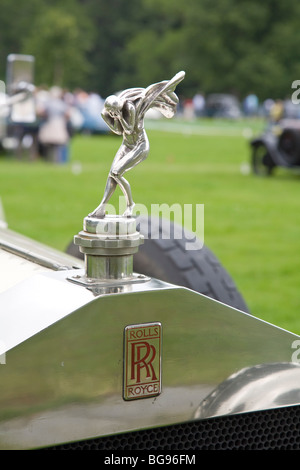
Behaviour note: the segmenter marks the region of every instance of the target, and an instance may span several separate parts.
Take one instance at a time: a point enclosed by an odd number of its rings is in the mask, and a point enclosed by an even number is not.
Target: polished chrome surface
[[[101,219],[94,217],[85,217],[84,219],[83,228],[85,232],[99,235],[100,237],[101,235],[105,238],[112,237],[120,239],[129,235],[136,234],[136,219],[132,217],[122,217],[118,216],[106,215],[105,219]]]
[[[79,269],[83,267],[83,262],[78,259],[61,252],[29,238],[16,232],[0,226],[0,250],[8,252],[17,257],[27,260],[40,266],[55,270],[71,269],[75,268]],[[6,266],[1,263],[1,270],[5,276]],[[10,267],[7,264],[7,269]]]
[[[153,280],[144,283],[119,286],[109,294],[104,295],[68,281],[71,272],[60,270],[35,275],[0,294],[0,343],[5,346],[0,353],[6,353],[6,363],[0,366],[0,448],[34,448],[109,434],[176,423],[196,419],[200,404],[229,377],[243,369],[268,364],[291,363],[293,343],[300,337],[189,290]],[[162,345],[162,393],[158,396],[141,400],[123,401],[123,332],[128,325],[160,322],[163,330]],[[299,387],[299,372],[295,366],[295,374],[291,373],[286,384],[286,393],[281,394],[281,406],[299,403],[299,397],[292,392]],[[225,399],[221,414],[232,413],[233,403]],[[270,398],[261,402],[265,408],[275,406],[274,401]]]
[[[143,236],[136,230],[136,219],[132,217],[114,216],[108,215],[103,219],[89,217],[85,217],[83,226],[84,230],[74,237],[74,243],[79,246],[80,251],[84,254],[85,266],[85,273],[82,279],[77,275],[71,280],[91,286],[91,283],[98,284],[102,282],[120,280],[135,281],[136,277],[133,272],[133,257],[144,240]]]
[[[271,363],[261,364],[243,369],[229,377],[223,382],[204,399],[195,413],[195,419],[203,419],[226,414],[234,414],[286,406],[287,402],[290,404],[298,404],[300,401],[300,365],[295,363],[276,362],[278,363]]]
[[[87,278],[92,279],[128,279],[133,273],[133,261],[132,256],[113,256],[109,257],[97,256],[86,256],[86,274]]]
[[[149,142],[144,127],[144,121],[145,113],[151,108],[156,108],[166,117],[170,118],[174,116],[178,101],[178,97],[174,92],[178,84],[184,79],[185,73],[180,72],[168,81],[164,81],[151,85],[145,89],[143,88],[132,88],[121,92],[118,96],[112,95],[106,99],[102,116],[110,129],[115,133],[123,136],[123,141],[113,161],[108,177],[102,200],[100,204],[91,215],[94,217],[105,218],[105,209],[108,202],[116,189],[117,185],[119,185],[125,197],[127,206],[123,216],[132,216],[134,204],[129,183],[124,177],[124,173],[130,170],[147,158],[149,151]]]
[[[49,269],[36,263],[30,261],[7,251],[0,249],[0,293],[5,291],[15,286],[20,282],[30,278],[36,274],[45,273],[49,272]]]

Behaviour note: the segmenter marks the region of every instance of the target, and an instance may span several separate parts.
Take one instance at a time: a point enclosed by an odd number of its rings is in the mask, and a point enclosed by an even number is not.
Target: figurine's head
[[[115,117],[119,115],[122,109],[123,105],[123,101],[122,101],[115,95],[110,95],[112,96],[108,96],[105,101],[105,107],[109,113],[112,117]]]

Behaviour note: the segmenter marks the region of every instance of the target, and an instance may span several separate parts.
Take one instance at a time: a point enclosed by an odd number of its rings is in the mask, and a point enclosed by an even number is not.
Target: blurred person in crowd
[[[259,102],[258,97],[253,93],[249,93],[251,94],[247,95],[244,101],[243,105],[243,109],[246,116],[256,116],[258,113],[259,106]]]
[[[184,100],[183,107],[183,116],[184,118],[189,120],[194,118],[195,116],[194,108],[193,99],[188,98]]]
[[[61,163],[68,161],[69,157],[69,145],[70,135],[68,131],[68,120],[69,116],[67,103],[63,100],[63,91],[58,87],[52,87],[49,92],[39,93],[37,97],[37,110],[38,114],[41,119],[41,123],[39,129],[38,138],[42,156],[51,161]]]
[[[268,119],[270,116],[271,110],[274,104],[274,100],[270,98],[267,98],[263,103],[263,116],[267,117]]]
[[[270,119],[272,123],[277,123],[281,120],[283,116],[284,108],[282,100],[278,99],[279,100],[276,100],[270,110]]]
[[[101,96],[97,93],[93,92],[88,93],[82,90],[78,90],[75,95],[75,103],[76,107],[81,114],[82,118],[81,131],[85,133],[93,134],[100,133],[108,131],[108,127],[104,121],[101,115],[104,105],[104,101]]]
[[[283,104],[284,112],[283,110],[284,118],[291,119],[299,119],[300,115],[300,108],[299,104],[293,103],[289,96],[284,100]]]
[[[193,102],[194,112],[196,117],[200,117],[204,116],[205,112],[205,98],[203,94],[199,92],[193,97]]]

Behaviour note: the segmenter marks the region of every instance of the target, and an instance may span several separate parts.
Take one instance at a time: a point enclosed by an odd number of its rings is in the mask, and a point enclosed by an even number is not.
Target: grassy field
[[[181,122],[173,120],[169,123],[165,121],[149,122],[147,126],[151,149],[147,160],[127,175],[132,187],[135,202],[146,205],[150,210],[151,204],[204,204],[205,219],[204,240],[230,273],[254,315],[296,333],[300,334],[300,297],[299,293],[300,261],[300,213],[299,209],[300,189],[300,175],[279,169],[273,177],[265,179],[256,177],[247,171],[250,157],[249,137],[263,128],[261,122],[245,122],[207,121]],[[10,228],[63,251],[74,235],[81,229],[83,218],[97,206],[102,196],[107,174],[113,157],[121,142],[118,136],[77,136],[72,140],[70,162],[64,165],[56,165],[39,161],[31,162],[19,161],[7,156],[0,157],[0,195],[8,224]],[[117,203],[119,191],[111,202]]]

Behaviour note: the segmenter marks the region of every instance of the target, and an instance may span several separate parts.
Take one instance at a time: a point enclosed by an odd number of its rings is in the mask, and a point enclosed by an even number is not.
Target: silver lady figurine
[[[105,217],[105,209],[106,205],[116,189],[117,185],[119,185],[125,197],[127,206],[123,216],[128,218],[132,215],[134,204],[129,183],[124,177],[124,173],[131,169],[144,160],[145,160],[149,152],[149,143],[147,135],[144,128],[144,118],[147,111],[151,108],[157,108],[165,117],[170,118],[174,116],[178,102],[178,98],[174,91],[177,85],[185,78],[185,72],[179,72],[170,80],[153,84],[146,88],[133,88],[122,91],[118,96],[112,95],[106,99],[102,116],[105,121],[111,130],[115,133],[123,136],[123,142],[116,154],[109,172],[103,198],[100,204],[90,216],[92,217],[101,218]]]

